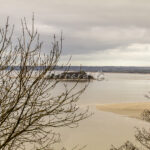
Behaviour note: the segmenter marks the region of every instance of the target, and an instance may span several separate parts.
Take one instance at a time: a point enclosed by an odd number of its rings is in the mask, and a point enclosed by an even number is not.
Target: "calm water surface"
[[[150,90],[150,74],[122,74],[108,73],[104,75],[106,79],[103,81],[95,81],[91,82],[87,89],[80,98],[79,103],[82,110],[85,107],[89,106],[91,112],[95,112],[93,116],[81,122],[78,128],[71,129],[69,128],[63,128],[59,129],[60,134],[61,132],[62,140],[61,145],[65,146],[69,149],[76,145],[82,146],[87,145],[86,150],[109,150],[111,144],[116,145],[116,146],[122,144],[127,140],[130,140],[134,142],[134,138],[135,126],[140,127],[148,127],[149,125],[148,123],[135,119],[108,112],[104,112],[96,110],[96,104],[113,103],[138,102],[149,101],[144,95],[148,94]],[[84,86],[81,82],[78,87],[79,89]],[[70,85],[73,83],[69,83]]]

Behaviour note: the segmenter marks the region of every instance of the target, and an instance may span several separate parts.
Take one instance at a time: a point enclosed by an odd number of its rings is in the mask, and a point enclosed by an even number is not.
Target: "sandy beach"
[[[141,113],[146,109],[150,109],[150,102],[136,102],[134,103],[125,103],[109,104],[101,104],[100,106],[100,104],[96,106],[97,109],[101,111],[103,111],[115,113],[121,115],[130,117],[135,118],[142,119]]]

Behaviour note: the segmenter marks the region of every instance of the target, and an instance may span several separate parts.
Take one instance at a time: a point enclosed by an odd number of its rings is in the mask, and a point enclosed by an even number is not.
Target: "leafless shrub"
[[[148,122],[150,122],[150,110],[144,110],[141,115],[142,119]]]
[[[127,141],[127,142],[118,148],[114,148],[116,147],[112,146],[113,147],[109,150],[140,150],[129,141]]]
[[[141,129],[137,128],[136,129],[135,137],[138,142],[143,146],[143,150],[145,150],[150,149],[150,129],[148,130],[147,130],[144,128]],[[134,146],[131,142],[127,141],[126,143],[119,148],[116,148],[114,147],[110,150],[139,150],[138,148]],[[141,115],[142,119],[148,122],[150,122],[150,110],[144,110],[142,114]]]

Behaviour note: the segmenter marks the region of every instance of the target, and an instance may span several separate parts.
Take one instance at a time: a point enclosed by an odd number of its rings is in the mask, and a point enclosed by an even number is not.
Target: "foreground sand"
[[[109,112],[115,113],[117,114],[126,116],[134,118],[142,119],[141,113],[146,109],[149,109],[150,111],[150,102],[138,102],[134,103],[125,103],[109,104],[104,104],[98,105],[95,107],[99,110]]]

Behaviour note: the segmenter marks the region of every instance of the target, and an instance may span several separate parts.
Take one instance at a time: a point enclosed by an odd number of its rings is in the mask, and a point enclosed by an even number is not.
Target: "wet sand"
[[[124,103],[110,104],[106,104],[96,105],[96,108],[101,111],[103,111],[115,113],[120,115],[127,116],[133,118],[142,119],[142,116],[141,115],[144,110],[149,109],[150,111],[150,102],[135,102],[133,103]]]

